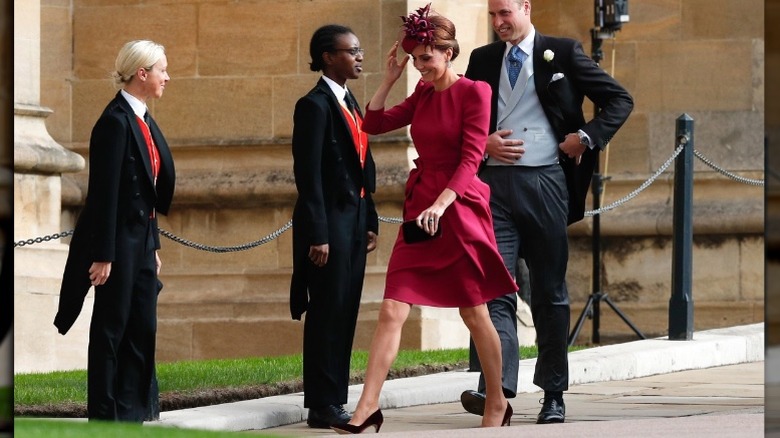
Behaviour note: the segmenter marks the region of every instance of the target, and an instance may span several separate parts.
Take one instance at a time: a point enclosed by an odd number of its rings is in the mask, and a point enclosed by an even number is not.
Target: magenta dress
[[[403,220],[412,220],[432,204],[446,187],[457,193],[457,198],[445,211],[440,220],[441,238],[410,244],[405,243],[400,228],[388,265],[384,298],[408,303],[438,307],[472,307],[519,289],[507,270],[497,249],[489,204],[490,188],[475,175],[484,153],[489,123],[491,90],[488,84],[461,77],[452,86],[438,93],[431,84],[421,82],[411,96],[389,110],[366,111],[363,130],[371,134],[380,134],[411,124],[411,136],[419,156],[406,184]]]

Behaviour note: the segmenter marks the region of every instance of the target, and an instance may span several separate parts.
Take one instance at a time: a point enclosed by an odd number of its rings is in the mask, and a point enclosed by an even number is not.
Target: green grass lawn
[[[161,393],[170,392],[184,393],[217,388],[235,388],[300,380],[302,372],[301,354],[289,356],[161,363],[157,366],[158,379]],[[177,429],[154,425],[143,426],[119,423],[89,422],[82,419],[74,420],[63,420],[24,418],[15,418],[14,423],[14,436],[28,438],[73,438],[87,436],[115,437],[174,438],[180,437],[195,438],[215,438],[250,434],[245,432],[219,432]],[[86,370],[61,372],[21,374],[14,375],[13,402],[16,406],[67,403],[86,403]],[[468,349],[451,349],[428,351],[401,351],[393,365],[395,371],[412,369],[427,366],[468,366]],[[366,368],[367,351],[355,351],[352,357],[351,368],[353,376],[361,378]],[[536,347],[521,347],[521,357],[525,359],[536,357],[537,353]],[[0,388],[0,400],[10,400],[9,388]],[[0,420],[6,411],[10,419],[11,406],[6,406],[4,410],[0,410]],[[252,437],[269,437],[273,436],[251,432]],[[574,346],[572,350],[584,348]]]
[[[208,389],[237,388],[294,381],[300,381],[302,373],[302,358],[301,354],[287,356],[174,362],[157,364],[157,370],[160,392],[192,393]],[[30,406],[67,403],[86,403],[86,370],[42,373],[16,374],[14,378],[13,398],[15,406]],[[415,350],[401,351],[392,367],[395,371],[418,368],[422,366],[442,366],[446,365],[468,367],[468,349],[448,349],[443,350],[419,351]],[[356,378],[361,379],[367,364],[367,351],[355,351],[352,356],[351,371]],[[521,358],[532,358],[537,356],[536,347],[521,347]]]
[[[71,420],[49,420],[17,419],[14,423],[14,437],[21,438],[70,438],[99,437],[112,438],[116,437],[131,438],[212,438],[236,437],[238,435],[251,436],[248,432],[226,432],[183,429],[152,425],[144,426],[124,423],[75,421]],[[273,435],[252,432],[251,437],[268,438],[275,436]]]

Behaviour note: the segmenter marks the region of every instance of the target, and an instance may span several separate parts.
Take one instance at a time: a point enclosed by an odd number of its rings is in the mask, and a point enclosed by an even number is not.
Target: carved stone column
[[[48,133],[44,121],[52,111],[40,105],[40,34],[41,8],[39,0],[14,0],[14,146],[13,176],[14,190],[14,242],[60,232],[61,199],[61,174],[83,170],[84,158],[62,147]],[[14,371],[39,371],[86,367],[86,353],[88,318],[83,315],[65,339],[58,334],[52,323],[58,301],[59,284],[67,254],[67,245],[55,240],[14,249]],[[84,306],[91,310],[91,301]]]

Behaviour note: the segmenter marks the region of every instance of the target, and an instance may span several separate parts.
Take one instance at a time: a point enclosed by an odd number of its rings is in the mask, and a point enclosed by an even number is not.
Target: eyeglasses
[[[363,48],[353,47],[354,48],[343,49],[345,48],[339,48],[330,50],[334,52],[343,51],[347,52],[352,56],[364,55],[364,50]]]

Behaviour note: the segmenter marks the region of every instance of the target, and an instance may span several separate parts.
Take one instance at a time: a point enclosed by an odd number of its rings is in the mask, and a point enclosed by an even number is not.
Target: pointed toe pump
[[[383,423],[383,415],[380,408],[365,420],[361,425],[341,424],[332,425],[330,428],[340,434],[359,434],[364,432],[368,427],[374,426],[376,432],[378,433]]]
[[[513,410],[511,404],[510,405],[508,401],[507,404],[507,408],[504,415],[501,425],[502,427],[505,426],[510,426],[511,418],[513,414]]]

